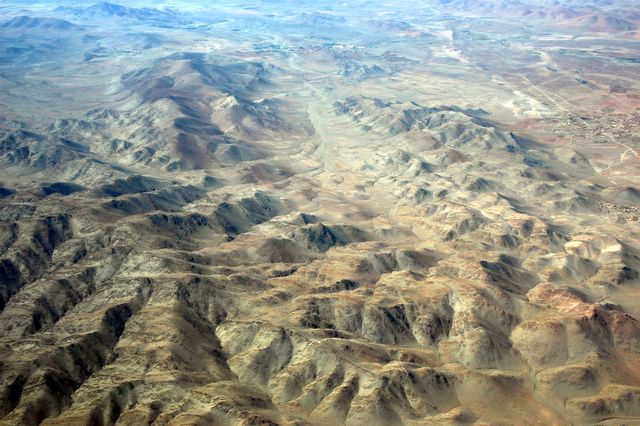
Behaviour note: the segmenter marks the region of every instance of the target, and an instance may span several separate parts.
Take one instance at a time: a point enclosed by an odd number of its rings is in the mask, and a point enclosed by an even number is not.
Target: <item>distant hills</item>
[[[559,25],[589,32],[621,32],[637,30],[640,25],[640,18],[637,14],[631,15],[625,12],[629,7],[633,7],[633,3],[624,1],[596,1],[589,4],[570,0],[561,2],[540,0],[532,1],[480,0],[476,1],[464,0],[437,0],[438,5],[445,9],[458,12],[463,11],[474,15],[479,14],[485,17],[510,15],[543,22],[544,24]]]
[[[39,17],[19,16],[0,23],[0,29],[7,30],[21,30],[19,31],[39,29],[40,30],[68,31],[82,28],[70,22],[65,20],[47,17]]]
[[[151,21],[164,21],[173,20],[180,16],[178,12],[171,10],[162,10],[154,8],[133,8],[107,2],[100,2],[88,7],[75,7],[61,6],[56,8],[55,12],[62,14],[83,18],[124,18]]]
[[[100,2],[87,7],[81,7],[59,6],[53,10],[56,14],[77,19],[125,19],[150,22],[155,23],[175,23],[181,21],[181,14],[176,11],[167,9],[163,10],[152,8],[133,8],[107,2]],[[81,29],[82,27],[67,20],[51,17],[36,17],[23,15],[15,17],[0,23],[0,30],[11,31],[41,30],[56,31],[69,31]]]

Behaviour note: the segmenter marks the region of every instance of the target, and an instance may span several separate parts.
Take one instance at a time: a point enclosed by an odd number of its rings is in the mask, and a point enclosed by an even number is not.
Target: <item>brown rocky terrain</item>
[[[0,425],[335,425],[531,425],[640,424],[640,202],[638,112],[638,45],[628,33],[639,19],[630,2],[590,2],[588,11],[569,1],[561,10],[544,2],[439,2],[430,5],[358,2],[358,7],[296,3],[222,3],[212,10],[194,2],[177,9],[103,3],[71,6],[7,4],[0,9],[0,270]],[[520,25],[549,15],[558,21],[537,31]]]

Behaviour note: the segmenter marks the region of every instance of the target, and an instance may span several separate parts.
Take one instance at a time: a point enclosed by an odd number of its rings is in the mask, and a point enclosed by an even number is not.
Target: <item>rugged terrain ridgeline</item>
[[[439,425],[633,424],[640,421],[640,227],[638,41],[639,18],[631,1],[552,2],[540,1],[451,1],[338,4],[331,2],[181,3],[178,8],[141,4],[2,4],[0,14],[0,425],[374,424]]]

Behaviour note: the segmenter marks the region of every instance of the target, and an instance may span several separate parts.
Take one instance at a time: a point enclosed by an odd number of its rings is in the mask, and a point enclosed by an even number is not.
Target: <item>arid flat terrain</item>
[[[0,2],[0,425],[640,425],[640,9],[636,1],[459,0],[395,1],[172,1],[110,3],[8,0]]]

